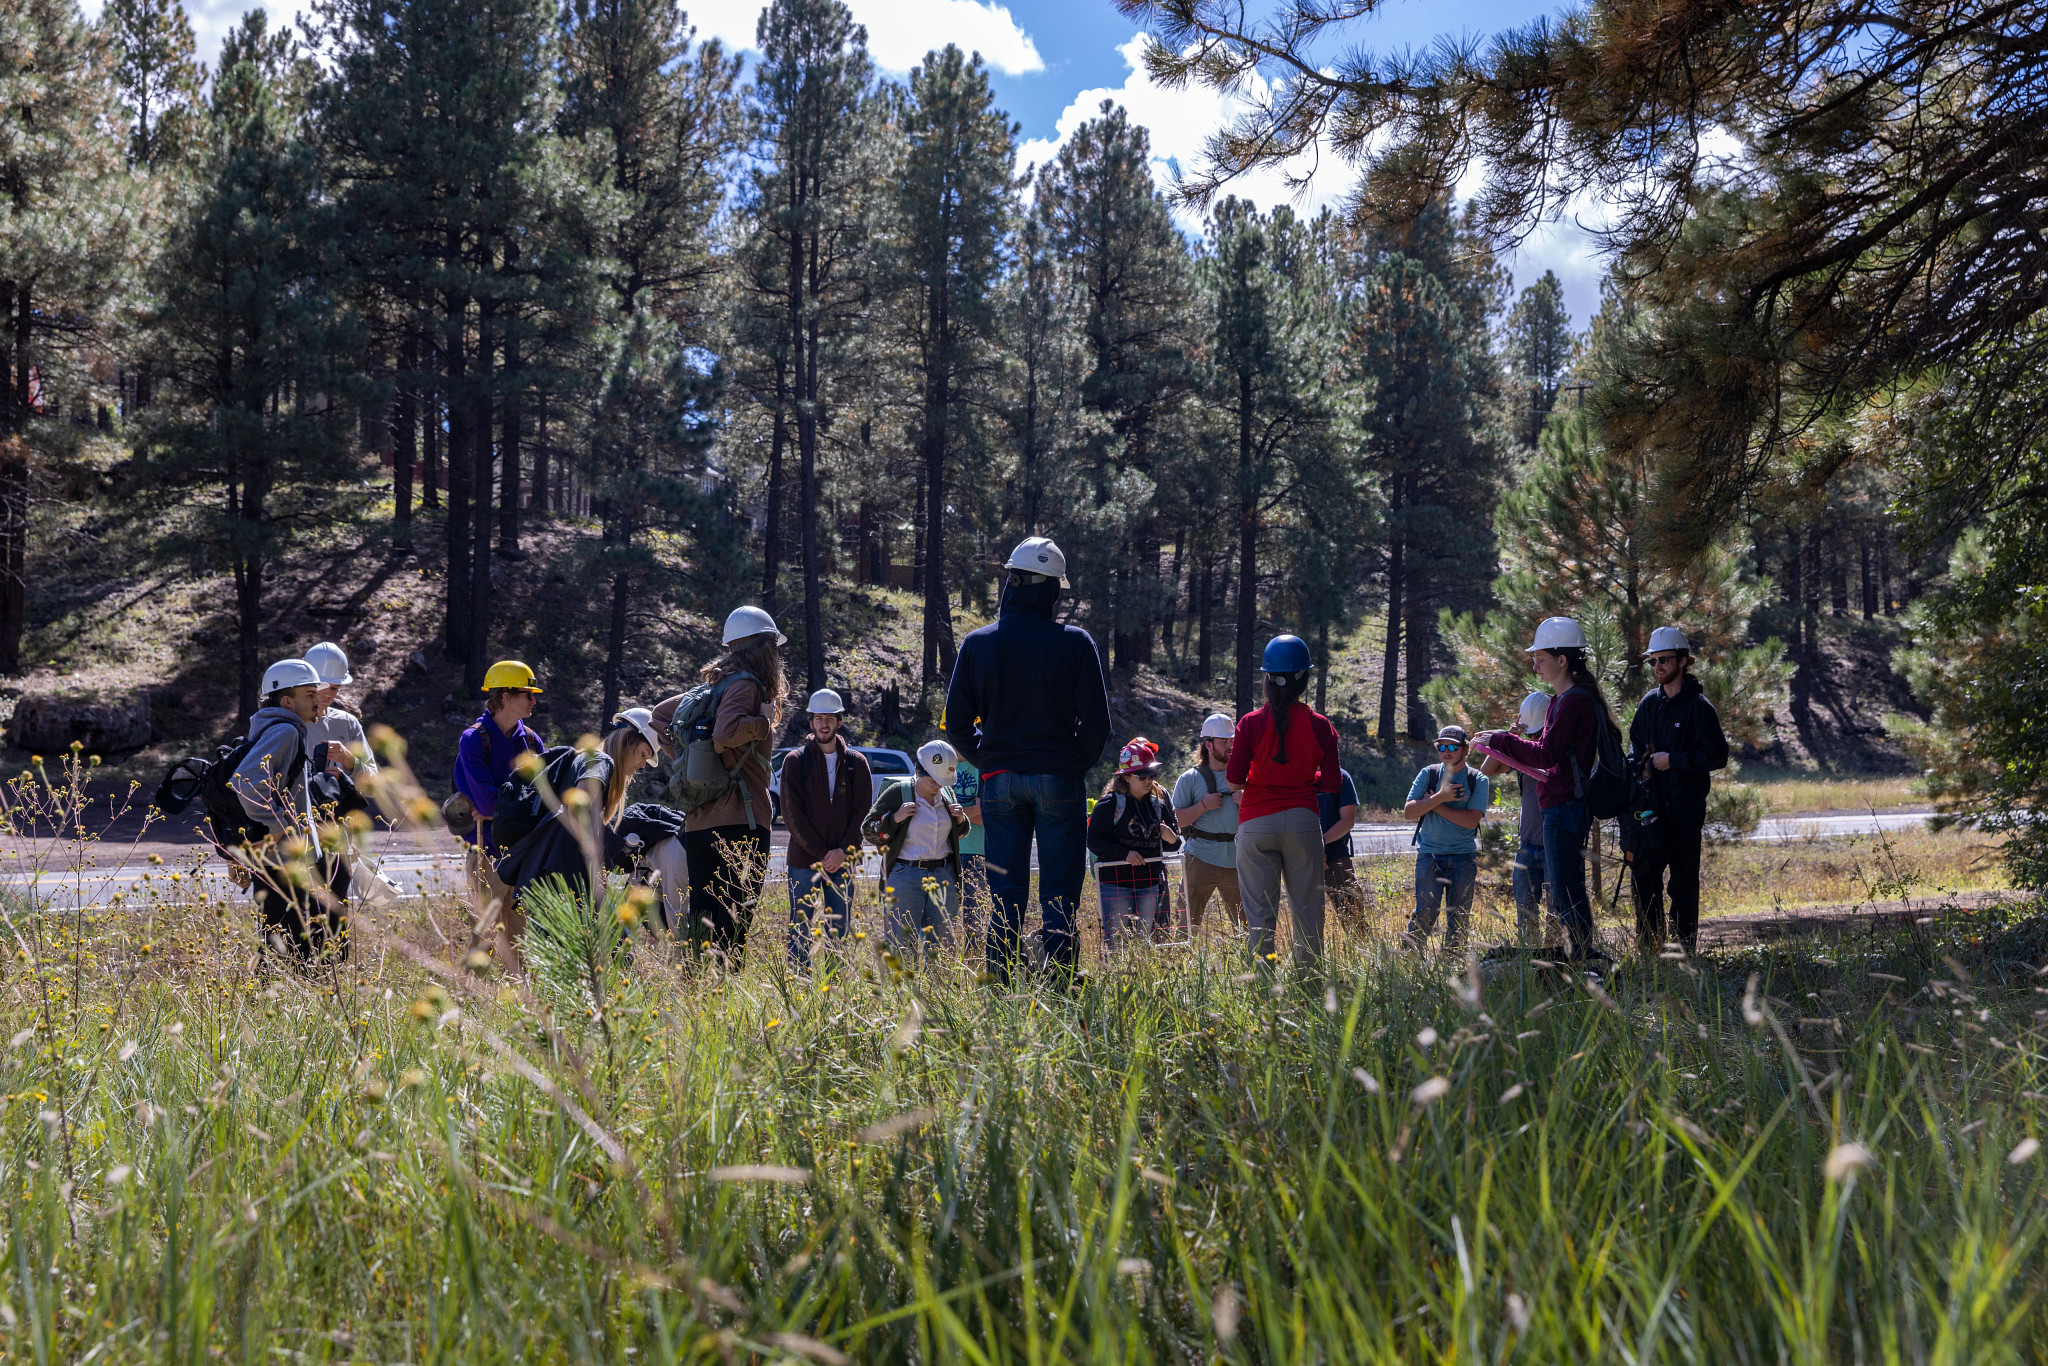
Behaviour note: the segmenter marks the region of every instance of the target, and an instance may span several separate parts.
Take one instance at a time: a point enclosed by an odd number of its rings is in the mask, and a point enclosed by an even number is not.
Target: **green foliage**
[[[948,965],[903,975],[864,953],[823,984],[758,967],[733,980],[635,962],[599,1021],[490,982],[421,973],[396,945],[426,926],[404,922],[332,983],[253,973],[203,906],[158,906],[149,951],[122,927],[36,916],[0,1029],[27,1036],[0,1056],[7,1117],[0,1343],[11,1357],[122,1363],[342,1348],[357,1360],[519,1360],[720,1361],[722,1349],[818,1361],[1418,1361],[1460,1356],[1605,1362],[1853,1359],[1862,1343],[1890,1343],[1902,1359],[2028,1360],[2048,1347],[2034,1303],[2048,1284],[2048,1203],[2027,1094],[2048,1085],[2029,1034],[2042,923],[1964,919],[1872,940],[1853,964],[1799,943],[1686,964],[1630,963],[1596,993],[1519,963],[1479,980],[1408,955],[1343,955],[1308,989],[1243,980],[1234,955],[1132,956],[1072,992],[994,993]],[[1967,1010],[1983,1036],[1903,1002],[1914,994]]]
[[[1523,290],[1507,318],[1501,345],[1504,367],[1513,386],[1516,425],[1528,446],[1535,447],[1551,412],[1557,407],[1560,389],[1579,348],[1564,306],[1562,285],[1553,271],[1546,271],[1538,281]]]
[[[193,30],[180,0],[108,0],[101,18],[116,55],[115,79],[134,120],[128,143],[131,164],[147,168],[176,164],[191,154],[203,138],[203,66],[196,60]]]
[[[616,993],[631,942],[631,926],[625,913],[629,888],[606,881],[601,895],[594,898],[559,876],[544,877],[521,894],[520,906],[528,921],[521,948],[528,970],[559,1007],[573,1000],[576,1014],[606,1010]]]
[[[1495,520],[1503,570],[1494,585],[1496,606],[1486,615],[1444,613],[1441,626],[1457,660],[1457,672],[1433,681],[1426,691],[1438,709],[1467,724],[1501,728],[1510,722],[1533,679],[1525,652],[1536,622],[1552,614],[1575,617],[1586,629],[1595,670],[1619,691],[1609,699],[1621,708],[1647,687],[1641,658],[1652,629],[1671,623],[1685,628],[1700,658],[1698,674],[1733,744],[1758,743],[1791,669],[1777,641],[1746,645],[1750,618],[1769,597],[1770,582],[1748,574],[1740,551],[1728,541],[1677,572],[1651,556],[1645,531],[1655,488],[1643,459],[1615,451],[1599,440],[1589,415],[1576,410],[1552,416],[1534,456],[1513,486],[1503,491]]]

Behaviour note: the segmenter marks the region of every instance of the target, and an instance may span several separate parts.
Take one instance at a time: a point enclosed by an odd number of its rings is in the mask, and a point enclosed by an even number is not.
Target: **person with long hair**
[[[1095,855],[1105,949],[1113,951],[1151,935],[1157,923],[1166,881],[1163,853],[1181,840],[1173,808],[1157,778],[1161,770],[1156,745],[1138,736],[1120,751],[1118,766],[1091,813],[1088,828],[1089,849]]]
[[[746,940],[769,862],[772,810],[769,791],[771,743],[781,724],[786,687],[779,648],[787,642],[766,610],[744,605],[727,616],[722,637],[723,652],[699,671],[703,684],[722,684],[711,725],[711,744],[732,780],[721,797],[688,810],[683,839],[690,885],[689,939],[700,948],[707,946],[735,970],[743,963]],[[663,737],[662,762],[675,759],[670,724],[685,696],[678,694],[653,708],[656,729]]]
[[[1303,703],[1313,662],[1308,645],[1297,636],[1281,634],[1267,644],[1262,658],[1265,704],[1239,720],[1226,776],[1240,793],[1236,861],[1254,964],[1270,962],[1283,881],[1292,917],[1291,954],[1296,967],[1312,967],[1323,952],[1325,854],[1319,794],[1340,792],[1342,783],[1337,732],[1329,720]]]
[[[627,793],[636,774],[654,761],[659,743],[649,710],[637,707],[618,713],[598,744],[551,749],[542,758],[544,776],[557,801],[547,818],[511,847],[497,865],[497,874],[517,897],[543,878],[560,877],[575,894],[590,895],[593,875],[608,867],[630,869],[632,862],[624,844]],[[651,854],[650,862],[680,875],[682,858],[673,838],[667,850]],[[516,966],[516,956],[506,958],[506,966]]]
[[[1573,618],[1551,617],[1541,623],[1527,652],[1539,677],[1552,694],[1539,735],[1526,740],[1506,731],[1486,731],[1476,741],[1492,752],[1533,768],[1550,770],[1538,786],[1545,877],[1553,913],[1564,923],[1573,960],[1603,957],[1594,942],[1591,902],[1587,887],[1585,849],[1592,822],[1585,796],[1585,782],[1595,767],[1601,723],[1618,727],[1589,662],[1585,632]]]

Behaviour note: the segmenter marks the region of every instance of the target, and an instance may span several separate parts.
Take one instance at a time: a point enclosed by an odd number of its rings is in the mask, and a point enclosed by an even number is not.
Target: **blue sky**
[[[870,48],[882,68],[899,75],[930,49],[951,41],[985,55],[998,96],[1021,127],[1020,163],[1042,160],[1109,96],[1152,131],[1156,177],[1166,184],[1177,164],[1193,164],[1205,136],[1229,116],[1228,105],[1206,90],[1171,92],[1152,87],[1138,67],[1139,31],[1106,0],[846,0],[870,34]],[[1378,12],[1356,26],[1351,42],[1374,51],[1426,47],[1444,36],[1480,38],[1560,9],[1553,0],[1389,0]],[[1508,261],[1518,288],[1551,268],[1562,278],[1575,325],[1584,328],[1597,305],[1601,266],[1585,233],[1569,221],[1541,229]],[[684,6],[703,36],[717,36],[734,47],[750,48],[762,0],[697,0]],[[224,32],[247,7],[247,0],[187,0],[202,58],[212,63]],[[1341,198],[1347,187],[1343,168],[1329,161],[1299,202],[1309,208]],[[1269,207],[1286,193],[1271,177],[1241,186],[1239,193]],[[299,0],[281,0],[275,12],[298,12]],[[88,12],[97,12],[100,0],[85,0]]]

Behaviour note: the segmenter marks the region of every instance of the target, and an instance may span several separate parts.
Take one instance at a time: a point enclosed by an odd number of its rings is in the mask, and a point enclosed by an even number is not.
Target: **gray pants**
[[[1240,822],[1235,846],[1238,876],[1245,915],[1249,926],[1249,947],[1254,963],[1264,963],[1271,952],[1283,879],[1292,917],[1292,958],[1297,966],[1310,966],[1322,957],[1324,925],[1324,844],[1318,812],[1297,808]]]
[[[889,944],[901,954],[908,955],[951,942],[950,924],[957,900],[958,889],[954,872],[948,867],[925,868],[898,862],[887,876],[884,886],[884,932]]]

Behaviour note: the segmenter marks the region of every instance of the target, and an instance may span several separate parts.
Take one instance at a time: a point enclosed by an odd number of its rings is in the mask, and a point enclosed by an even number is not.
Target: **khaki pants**
[[[1213,895],[1219,898],[1233,925],[1242,926],[1244,918],[1238,874],[1235,866],[1217,867],[1190,855],[1182,859],[1187,910],[1192,928],[1199,930],[1206,906]]]
[[[1249,948],[1254,963],[1263,965],[1272,949],[1283,885],[1291,914],[1291,955],[1296,967],[1309,967],[1322,957],[1325,913],[1324,857],[1321,826],[1317,810],[1298,807],[1240,822],[1236,843],[1238,872],[1249,928]]]

